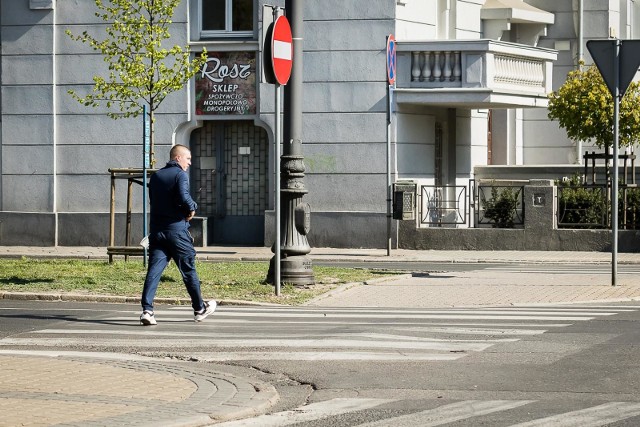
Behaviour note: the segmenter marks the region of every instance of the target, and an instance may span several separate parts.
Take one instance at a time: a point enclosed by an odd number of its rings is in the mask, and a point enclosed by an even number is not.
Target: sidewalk
[[[0,426],[42,426],[60,424],[68,426],[145,425],[196,426],[262,413],[278,401],[278,393],[272,386],[255,380],[209,370],[206,365],[176,362],[133,356],[59,352],[33,352],[4,350],[0,348]],[[491,305],[521,305],[640,300],[640,280],[633,274],[618,274],[618,286],[611,286],[611,275],[591,269],[598,265],[610,265],[611,253],[573,252],[462,251],[425,251],[393,250],[389,257],[383,249],[353,249],[313,248],[310,257],[315,261],[329,261],[469,263],[498,263],[500,268],[469,272],[433,271],[418,271],[387,280],[375,280],[364,285],[351,284],[343,286],[312,301],[307,305],[341,307],[402,307],[413,308]],[[84,247],[0,247],[0,257],[13,257],[107,259],[106,248]],[[273,256],[269,248],[227,247],[198,248],[198,258],[202,260],[268,261]],[[640,267],[640,254],[620,253],[617,260],[621,266]],[[582,264],[578,270],[563,271],[564,264]],[[541,271],[540,265],[549,265],[552,272]]]
[[[591,302],[596,301],[624,301],[640,299],[640,281],[632,274],[617,274],[617,286],[611,286],[611,252],[540,251],[438,251],[392,250],[389,257],[385,249],[313,248],[309,256],[313,261],[371,262],[378,265],[391,262],[469,263],[498,264],[504,268],[469,272],[418,272],[389,280],[373,281],[365,286],[346,285],[308,303],[314,305],[350,307],[358,306],[381,307],[439,307]],[[72,258],[87,259],[108,259],[106,247],[20,247],[0,246],[0,257]],[[197,248],[197,259],[211,261],[269,261],[273,255],[269,247],[210,246]],[[617,253],[618,267],[640,267],[640,253]],[[87,295],[81,298],[86,301],[138,302],[130,299]],[[0,298],[37,298],[37,295],[12,295],[0,293]],[[581,266],[571,271],[561,271],[565,263]],[[557,272],[544,273],[543,264]],[[536,270],[528,271],[526,266],[538,266]]]
[[[261,414],[278,401],[279,395],[273,386],[256,380],[213,371],[201,364],[171,362],[131,355],[113,355],[64,352],[43,352],[37,354],[18,351],[0,351],[0,427],[57,425],[90,427],[97,426],[203,426],[222,421]]]
[[[541,251],[441,251],[429,250],[425,251],[398,249],[391,250],[391,256],[387,256],[387,249],[353,249],[331,248],[313,248],[308,256],[314,260],[339,261],[370,261],[374,262],[393,261],[451,262],[468,263],[472,262],[503,263],[610,263],[612,257],[610,252]],[[36,257],[94,259],[108,259],[106,247],[46,247],[0,246],[0,257]],[[265,261],[274,256],[269,247],[210,246],[197,248],[198,259],[208,260]],[[640,264],[640,253],[618,253],[618,264]]]

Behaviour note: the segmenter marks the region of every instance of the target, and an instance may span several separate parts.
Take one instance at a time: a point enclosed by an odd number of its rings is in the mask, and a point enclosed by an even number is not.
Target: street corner
[[[178,404],[187,400],[197,391],[198,386],[191,381],[168,372],[154,372],[130,362],[122,362],[15,354],[0,356],[0,411],[3,415],[2,426],[20,425],[24,426],[69,423],[116,422],[120,418],[146,417],[158,407]]]
[[[274,386],[259,381],[208,370],[201,365],[196,369],[186,362],[166,363],[150,358],[123,355],[106,359],[92,357],[64,356],[64,352],[33,354],[16,352],[0,355],[0,411],[3,415],[0,426],[29,426],[61,424],[88,425],[99,423],[106,425],[119,425],[138,421],[143,424],[167,424],[202,425],[210,422],[242,418],[263,413],[280,399]]]

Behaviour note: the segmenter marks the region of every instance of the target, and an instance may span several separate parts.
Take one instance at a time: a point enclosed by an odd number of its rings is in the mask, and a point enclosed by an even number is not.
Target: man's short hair
[[[171,148],[170,153],[170,160],[174,160],[177,156],[190,151],[188,147],[184,145],[180,144],[176,144]]]

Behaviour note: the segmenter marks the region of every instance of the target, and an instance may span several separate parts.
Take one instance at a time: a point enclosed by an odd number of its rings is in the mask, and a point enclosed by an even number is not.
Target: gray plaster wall
[[[52,15],[51,10],[31,10],[28,1],[12,2],[0,2],[0,29],[2,36],[2,88],[2,104],[0,111],[2,118],[0,179],[2,194],[0,201],[0,209],[4,211],[16,211],[51,212],[55,204],[51,195],[53,187],[53,148],[51,136],[53,132],[53,63],[52,59],[53,39]]]
[[[311,245],[371,247],[384,247],[386,231],[386,36],[395,32],[396,2],[376,0],[355,0],[347,1],[305,1],[304,44],[303,148],[306,169],[305,185],[309,192],[303,200],[312,206],[311,229],[308,237]]]
[[[85,31],[104,39],[105,22],[95,16],[95,2],[88,0],[58,0],[44,9],[32,9],[33,1],[0,1],[2,45],[1,65],[2,73],[0,120],[0,208],[1,214],[0,244],[28,244],[99,245],[107,243],[110,190],[109,168],[142,168],[142,118],[114,120],[107,117],[107,107],[92,108],[81,105],[67,93],[70,88],[82,94],[92,91],[94,75],[105,75],[107,70],[103,58],[87,45],[73,40],[65,34],[66,29],[77,35]],[[156,114],[155,137],[157,165],[165,165],[175,129],[188,118],[188,88],[168,96]],[[181,2],[174,16],[169,44],[187,45],[187,2]],[[124,212],[126,205],[126,181],[116,184],[116,211]],[[141,186],[134,186],[133,202],[134,212],[143,210]]]
[[[311,212],[311,229],[308,235],[308,240],[313,252],[313,247],[358,248],[386,248],[386,217],[375,213],[374,212]],[[275,211],[266,211],[265,246],[272,246],[275,240]],[[392,246],[397,244],[395,239],[397,223],[394,221],[392,232]],[[375,230],[385,230],[384,234],[372,232]]]

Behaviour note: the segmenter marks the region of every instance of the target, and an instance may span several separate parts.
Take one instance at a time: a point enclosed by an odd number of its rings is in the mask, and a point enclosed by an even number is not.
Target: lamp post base
[[[280,273],[280,278],[282,283],[288,283],[299,286],[315,285],[315,279],[312,267],[312,261],[307,255],[295,255],[281,258]],[[266,279],[267,283],[273,283],[275,255],[270,261],[269,270]]]

